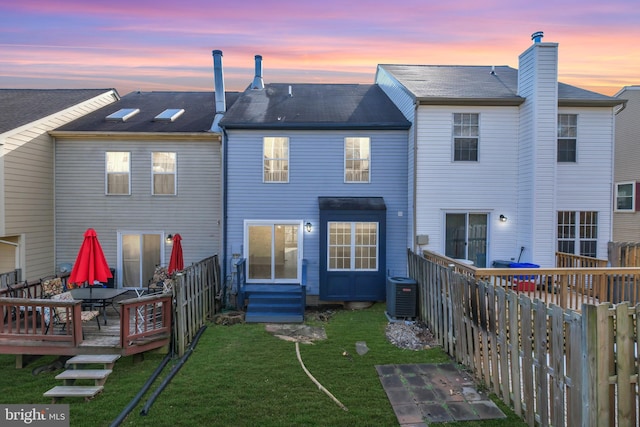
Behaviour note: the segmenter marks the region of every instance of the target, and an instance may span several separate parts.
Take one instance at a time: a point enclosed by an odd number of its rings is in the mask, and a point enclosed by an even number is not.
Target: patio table
[[[116,311],[119,314],[118,310],[114,303],[115,298],[127,292],[127,289],[105,288],[101,288],[93,287],[95,288],[84,287],[82,288],[77,288],[70,291],[74,299],[81,300],[88,305],[98,306],[102,312],[105,326],[107,324],[106,309],[110,304]]]

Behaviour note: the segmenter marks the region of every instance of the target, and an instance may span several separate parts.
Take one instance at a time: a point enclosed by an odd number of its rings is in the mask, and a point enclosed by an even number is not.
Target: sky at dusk
[[[254,54],[263,55],[264,83],[373,83],[377,64],[478,65],[505,65],[518,68],[518,56],[531,44],[531,33],[544,30],[544,42],[557,42],[559,46],[559,81],[612,96],[624,86],[640,84],[640,11],[637,0],[546,0],[532,1],[510,0],[461,1],[403,0],[390,1],[372,0],[188,0],[178,1],[156,0],[0,0],[0,88],[116,88],[121,95],[136,90],[213,91],[213,49],[222,49],[226,90],[244,90],[254,77]]]

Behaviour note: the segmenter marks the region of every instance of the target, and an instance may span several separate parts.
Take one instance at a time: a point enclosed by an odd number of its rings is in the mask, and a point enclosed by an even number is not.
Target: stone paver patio
[[[425,426],[432,422],[444,422],[506,418],[505,414],[490,400],[487,394],[476,390],[475,385],[470,376],[451,363],[437,364],[381,365],[376,366],[379,377],[400,424],[403,427],[412,427]]]

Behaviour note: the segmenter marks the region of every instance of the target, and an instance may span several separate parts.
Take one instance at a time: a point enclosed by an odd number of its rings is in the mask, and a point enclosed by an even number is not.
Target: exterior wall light
[[[305,225],[305,229],[307,232],[311,232],[312,230],[312,224],[309,222],[308,221]]]
[[[171,244],[173,241],[173,236],[174,235],[170,234],[166,237],[166,242],[167,244]]]
[[[499,217],[500,221],[503,222],[507,222],[507,218],[508,219],[505,215],[501,214]]]

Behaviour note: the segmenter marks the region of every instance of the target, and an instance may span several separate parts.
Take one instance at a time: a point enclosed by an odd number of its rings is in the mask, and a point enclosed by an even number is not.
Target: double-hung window
[[[453,146],[454,153],[453,157],[454,161],[478,161],[479,127],[479,114],[475,113],[454,113],[453,118]]]
[[[286,137],[265,137],[263,140],[263,182],[276,182],[287,183],[289,180],[289,139]]]
[[[594,211],[559,211],[557,217],[557,224],[558,252],[568,253],[582,256],[597,257],[597,249],[598,213]]]
[[[152,195],[176,195],[176,182],[177,176],[176,169],[177,165],[175,152],[152,152]]]
[[[577,115],[573,114],[558,114],[558,130],[557,153],[557,162],[576,162],[577,156]]]
[[[105,185],[105,191],[107,195],[130,195],[130,152],[106,152],[105,161],[106,176]]]
[[[328,222],[329,231],[328,236],[328,262],[329,270],[347,270],[352,271],[359,270],[377,271],[378,267],[378,222]]]
[[[366,137],[347,137],[345,140],[344,150],[345,164],[345,182],[350,183],[366,183],[370,182],[370,138]]]
[[[618,212],[635,212],[635,200],[636,182],[622,182],[620,183],[616,183],[616,205],[614,210]]]

